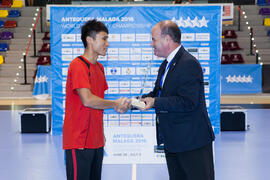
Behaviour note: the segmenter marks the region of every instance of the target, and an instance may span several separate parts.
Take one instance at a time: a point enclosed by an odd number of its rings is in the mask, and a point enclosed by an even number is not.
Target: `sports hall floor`
[[[65,175],[64,156],[61,148],[62,137],[48,134],[21,134],[19,131],[19,118],[18,111],[28,107],[50,107],[50,100],[40,101],[32,99],[0,99],[0,180],[65,180]],[[247,109],[247,124],[251,127],[246,132],[222,132],[216,136],[214,147],[215,155],[215,170],[216,180],[269,180],[270,174],[269,164],[270,160],[270,95],[265,95],[233,96],[222,96],[221,100],[221,104],[240,104]],[[136,167],[136,174],[132,165],[126,164],[122,165],[104,165],[102,177],[103,180],[168,180],[166,165],[164,164],[153,165],[149,164],[138,164]]]

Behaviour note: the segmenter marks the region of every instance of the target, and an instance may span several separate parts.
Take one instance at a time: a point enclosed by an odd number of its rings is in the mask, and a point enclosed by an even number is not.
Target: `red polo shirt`
[[[86,64],[79,59],[80,58],[75,58],[69,65],[66,87],[66,95],[65,116],[63,128],[63,149],[89,148],[90,149],[104,147],[103,118],[103,110],[99,109],[94,109],[87,107],[83,105],[79,96],[76,89],[81,88],[86,88],[90,89],[93,94],[101,98],[104,98],[104,93],[108,88],[104,73],[104,67],[98,62],[95,64],[90,63],[87,59],[82,58],[90,64],[90,77],[89,74],[89,69]]]

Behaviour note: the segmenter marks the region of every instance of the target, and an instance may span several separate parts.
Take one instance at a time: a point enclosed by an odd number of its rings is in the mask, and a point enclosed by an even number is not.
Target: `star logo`
[[[239,76],[233,75],[234,76],[228,75],[226,78],[227,83],[251,83],[253,82],[253,78],[249,75],[248,76],[244,75],[245,76],[237,75]]]
[[[200,20],[199,21],[201,27],[208,27],[207,23],[210,21],[208,19],[207,21],[203,15],[203,18]]]
[[[189,17],[186,17],[188,18],[184,20],[181,16],[178,20],[174,17],[173,16],[172,21],[176,23],[179,27],[188,28],[188,27],[193,28],[197,27],[200,28],[204,27],[208,27],[208,24],[209,20],[206,20],[206,19],[203,15],[202,19],[198,19],[197,15],[193,20]]]

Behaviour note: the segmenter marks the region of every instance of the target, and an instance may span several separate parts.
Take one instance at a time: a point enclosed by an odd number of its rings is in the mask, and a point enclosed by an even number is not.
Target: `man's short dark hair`
[[[181,32],[178,26],[173,22],[167,23],[165,23],[169,21],[162,21],[164,22],[160,22],[161,35],[163,36],[168,35],[170,36],[175,43],[179,43],[180,45],[181,41]]]
[[[87,47],[87,43],[86,40],[87,36],[89,36],[93,38],[94,39],[95,39],[97,34],[100,32],[106,32],[108,35],[108,30],[106,26],[101,22],[94,19],[89,21],[88,21],[82,26],[81,31],[81,39],[83,43],[85,48]]]

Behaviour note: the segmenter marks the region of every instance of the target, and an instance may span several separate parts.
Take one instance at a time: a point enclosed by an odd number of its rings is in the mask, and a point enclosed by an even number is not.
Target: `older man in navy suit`
[[[202,69],[197,59],[187,52],[181,44],[181,32],[177,25],[171,21],[163,21],[156,24],[152,29],[152,41],[151,45],[154,49],[154,55],[165,58],[159,69],[157,78],[153,91],[143,97],[142,101],[146,104],[145,110],[155,108],[156,115],[157,135],[157,145],[164,144],[165,153],[170,180],[214,180],[214,172],[212,144],[214,140],[214,135],[207,111],[205,101],[203,74]]]

